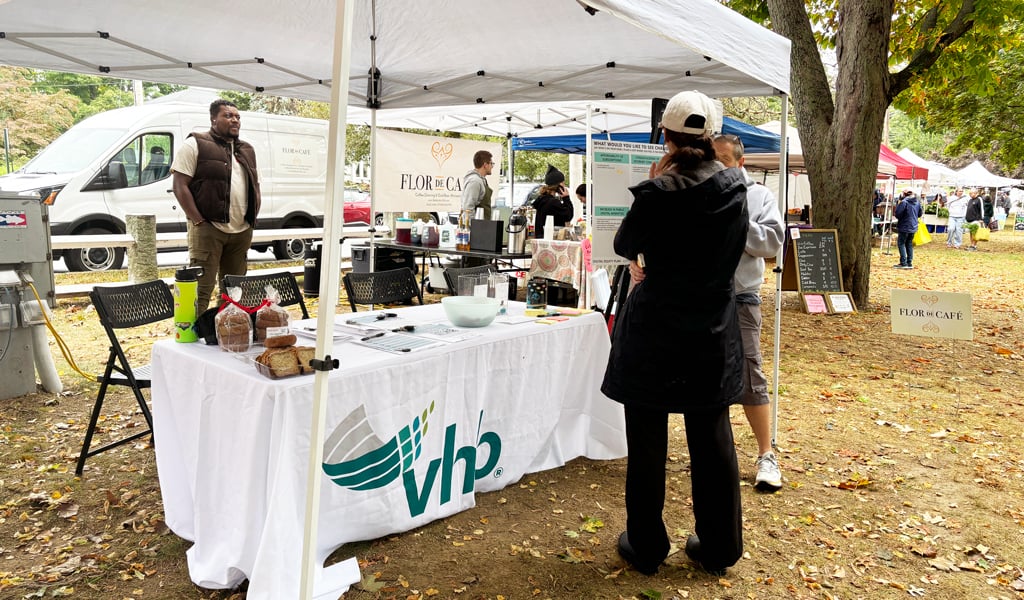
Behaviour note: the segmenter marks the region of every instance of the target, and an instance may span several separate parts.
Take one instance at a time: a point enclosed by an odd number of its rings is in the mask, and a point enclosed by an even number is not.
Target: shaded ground
[[[746,556],[722,579],[696,572],[680,551],[653,578],[624,567],[614,548],[625,521],[623,494],[625,461],[576,460],[560,469],[534,474],[502,491],[478,495],[478,507],[406,533],[340,548],[335,557],[358,556],[364,579],[345,599],[410,598],[723,598],[1024,598],[1024,525],[1021,367],[1024,348],[1021,283],[1024,279],[1024,236],[1001,231],[978,253],[948,250],[937,242],[918,250],[913,272],[891,269],[897,258],[874,249],[871,307],[849,316],[804,315],[797,293],[783,293],[778,444],[786,483],[781,493],[766,495],[743,486]],[[0,402],[0,598],[244,598],[244,591],[202,590],[189,582],[184,553],[189,545],[165,528],[152,451],[147,442],[92,458],[81,481],[72,472],[96,386],[74,375],[61,358],[58,363],[67,391],[59,397],[42,393]],[[975,339],[969,342],[898,336],[889,333],[888,289],[894,287],[972,293]],[[54,320],[86,372],[97,372],[106,345],[91,306],[62,302]],[[687,455],[681,420],[673,429],[666,517],[675,542],[681,545],[692,526]],[[756,445],[739,408],[732,412],[743,478],[752,480]],[[104,426],[112,433],[141,424],[129,396],[117,390]],[[771,368],[774,282],[766,285],[764,348]],[[153,340],[170,333],[167,323],[130,342],[132,354],[144,359]]]

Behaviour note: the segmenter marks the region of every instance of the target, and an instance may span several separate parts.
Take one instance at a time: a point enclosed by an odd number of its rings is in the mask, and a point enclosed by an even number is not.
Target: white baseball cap
[[[661,124],[666,129],[682,133],[695,135],[710,134],[714,131],[714,126],[716,113],[713,100],[698,91],[685,91],[677,94],[668,101],[662,117]]]

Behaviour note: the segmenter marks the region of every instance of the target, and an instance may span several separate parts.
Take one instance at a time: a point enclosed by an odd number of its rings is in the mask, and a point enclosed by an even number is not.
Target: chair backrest
[[[104,327],[108,329],[108,335],[113,336],[112,329],[129,328],[143,325],[174,317],[174,301],[168,285],[160,279],[144,283],[120,286],[98,286],[93,288],[90,298]]]
[[[463,275],[472,275],[491,274],[496,272],[496,268],[490,264],[478,266],[461,268],[444,268],[444,277],[447,283],[448,289],[451,294],[458,294],[458,289],[459,277]]]
[[[344,276],[343,282],[352,310],[356,312],[356,304],[380,304],[411,300],[415,298],[422,304],[422,296],[415,274],[407,267],[398,269],[365,273],[350,272]]]
[[[279,306],[299,305],[303,319],[308,319],[309,315],[305,306],[303,298],[295,277],[292,273],[285,271],[266,274],[241,276],[242,275],[225,275],[223,282],[223,288],[240,287],[242,291],[242,296],[239,303],[246,306],[258,306],[266,296],[266,285],[272,285],[280,296]]]

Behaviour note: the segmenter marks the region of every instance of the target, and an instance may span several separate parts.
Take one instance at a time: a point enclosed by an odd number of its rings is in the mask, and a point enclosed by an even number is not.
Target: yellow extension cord
[[[49,330],[54,336],[56,342],[69,366],[76,372],[88,381],[97,382],[98,378],[94,375],[86,373],[80,369],[75,361],[70,349],[52,323],[47,314],[47,308],[43,303],[33,283],[27,282],[40,306],[41,313]]]

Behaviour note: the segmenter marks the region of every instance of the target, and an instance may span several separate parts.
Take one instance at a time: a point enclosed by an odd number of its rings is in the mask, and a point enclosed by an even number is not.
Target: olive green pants
[[[190,266],[203,268],[203,273],[198,279],[197,302],[197,314],[204,312],[210,304],[210,297],[225,275],[245,275],[247,271],[247,253],[250,248],[253,232],[251,228],[238,233],[224,233],[207,221],[198,226],[188,224],[188,242]]]

